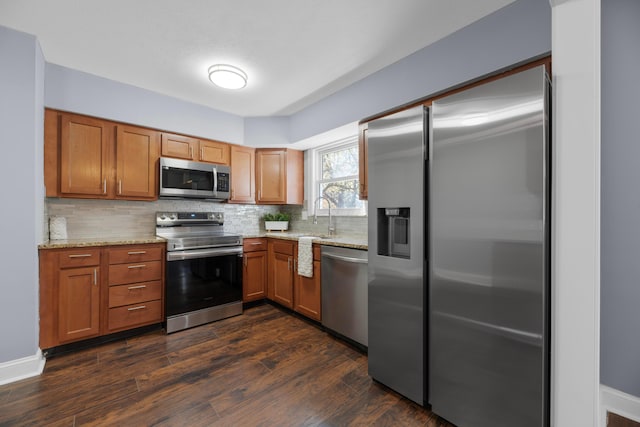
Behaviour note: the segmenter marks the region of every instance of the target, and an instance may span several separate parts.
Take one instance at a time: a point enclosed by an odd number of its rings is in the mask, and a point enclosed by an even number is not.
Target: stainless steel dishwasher
[[[367,272],[368,252],[363,250],[329,246],[321,246],[322,325],[331,330],[363,346],[368,346],[368,290]]]

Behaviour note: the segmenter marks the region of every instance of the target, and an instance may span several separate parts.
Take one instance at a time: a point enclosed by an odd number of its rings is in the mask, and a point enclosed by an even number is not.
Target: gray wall
[[[436,93],[503,68],[549,52],[551,48],[551,10],[548,0],[519,0],[415,53],[371,75],[291,116],[291,141],[297,141],[409,102],[422,97]]]
[[[640,183],[640,140],[638,129],[640,86],[638,78],[640,66],[640,2],[636,0],[602,0],[601,77],[602,116],[601,123],[601,383],[632,395],[640,397],[640,283],[640,193],[637,188]]]
[[[53,64],[46,64],[45,105],[49,107],[69,111],[170,131],[228,142],[242,144],[244,136],[243,119],[237,116],[111,80]]]
[[[0,363],[35,355],[38,347],[38,275],[37,246],[42,236],[42,205],[44,197],[42,174],[43,97],[44,61],[37,41],[33,36],[0,27],[0,145],[5,155],[3,165],[0,169],[0,194],[3,204],[0,232],[3,241],[0,247],[0,336]]]

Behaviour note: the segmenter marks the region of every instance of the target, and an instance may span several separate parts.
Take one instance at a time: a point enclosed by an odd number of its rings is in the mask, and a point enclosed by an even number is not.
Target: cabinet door
[[[247,147],[233,146],[231,148],[231,197],[229,202],[244,203],[255,203],[255,149]]]
[[[85,267],[64,270],[60,270],[59,277],[58,306],[58,339],[62,343],[98,336],[100,331],[99,320],[100,316],[99,267]]]
[[[296,274],[296,278],[294,290],[295,299],[294,310],[308,317],[318,321],[321,321],[321,283],[320,278],[321,266],[320,261],[313,261],[313,277],[311,278]]]
[[[366,123],[360,125],[359,130],[359,198],[365,201],[368,197],[368,126]]]
[[[143,199],[157,199],[157,178],[158,174],[157,163],[159,156],[159,140],[157,131],[135,127],[118,125],[116,132],[116,162],[117,166],[116,175],[116,196],[120,198]]]
[[[204,162],[221,164],[228,165],[230,161],[229,146],[228,144],[216,141],[200,140],[199,143],[199,161]]]
[[[266,297],[267,260],[267,251],[258,251],[256,252],[249,252],[244,254],[243,294],[243,302],[258,300]]]
[[[105,197],[109,196],[108,180],[111,172],[111,137],[112,127],[105,122],[96,119],[68,114],[64,114],[61,118],[60,166],[60,190],[62,194],[69,194]]]
[[[273,291],[274,293],[273,300],[289,308],[293,308],[293,283],[292,256],[280,253],[274,253],[273,261],[273,276],[274,282]]]
[[[196,151],[198,148],[198,141],[197,139],[179,135],[163,133],[161,137],[161,155],[165,157],[182,158],[180,159],[194,160],[196,157]]]
[[[256,151],[256,185],[258,193],[257,198],[257,203],[286,203],[286,162],[286,151],[282,150],[261,149]]]

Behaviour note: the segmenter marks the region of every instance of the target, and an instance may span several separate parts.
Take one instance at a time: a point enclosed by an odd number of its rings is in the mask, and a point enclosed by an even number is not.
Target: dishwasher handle
[[[322,257],[325,257],[351,263],[366,264],[368,263],[368,260],[359,258],[342,256],[333,254],[326,253],[322,253]]]

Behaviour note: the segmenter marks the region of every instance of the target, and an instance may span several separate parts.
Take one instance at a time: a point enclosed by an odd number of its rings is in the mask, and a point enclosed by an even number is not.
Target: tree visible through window
[[[318,208],[326,210],[329,206],[329,200],[331,209],[339,209],[346,213],[363,213],[364,203],[358,198],[359,181],[358,170],[359,166],[357,141],[318,151],[318,171],[316,185],[317,196],[322,196],[326,198],[318,202]]]

